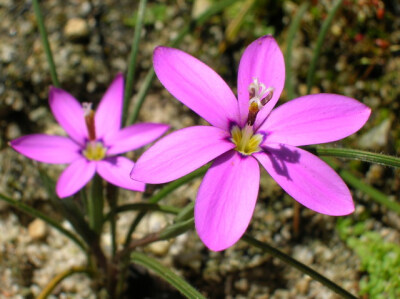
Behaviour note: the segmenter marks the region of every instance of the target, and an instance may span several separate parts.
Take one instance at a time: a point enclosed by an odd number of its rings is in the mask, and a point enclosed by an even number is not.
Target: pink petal
[[[121,119],[123,106],[123,102],[124,80],[122,74],[118,74],[107,90],[99,104],[96,110],[95,115],[96,138],[101,139],[109,134],[111,135],[119,131],[121,124]]]
[[[296,146],[322,143],[334,141],[344,138],[356,132],[363,126],[370,116],[371,109],[363,104],[351,98],[339,95],[331,94],[316,94],[304,96],[288,102],[273,110],[270,115],[264,123],[259,129],[267,132],[266,142],[290,144]]]
[[[225,131],[215,127],[205,126],[196,126],[182,129],[174,132],[160,140],[151,147],[140,157],[132,171],[131,176],[132,179],[153,184],[163,183],[174,180],[191,172],[212,160],[213,159],[236,146],[228,140],[229,134]]]
[[[9,143],[15,150],[29,158],[41,162],[59,164],[70,163],[82,157],[80,153],[81,147],[69,138],[60,136],[53,136],[42,134],[34,134],[28,135],[15,139]]]
[[[199,237],[208,248],[214,251],[218,251],[226,249],[236,243],[245,232],[250,222],[255,206],[258,194],[260,174],[258,163],[254,158],[250,156],[246,157],[242,156],[235,151],[231,151],[217,158],[206,174],[199,189],[195,205],[195,224]]]
[[[118,154],[137,149],[153,141],[158,138],[167,131],[169,127],[168,125],[152,123],[140,123],[124,128],[111,136],[105,140],[106,145],[111,146],[107,152],[108,155],[113,155]]]
[[[241,125],[244,125],[247,119],[249,107],[249,94],[248,87],[256,77],[261,83],[265,84],[266,88],[270,87],[274,87],[273,97],[258,114],[255,123],[255,128],[258,128],[262,123],[275,105],[279,98],[283,89],[285,80],[285,65],[283,55],[278,45],[273,37],[268,35],[260,38],[251,43],[246,49],[241,58],[239,66],[238,77],[238,94]]]
[[[335,216],[347,215],[354,211],[354,204],[349,190],[343,181],[335,171],[319,158],[301,149],[287,145],[280,145],[274,144],[265,149],[265,153],[258,153],[254,154],[255,158],[260,162],[276,182],[291,196],[296,200],[305,206],[319,213]]]
[[[71,95],[67,92],[61,89],[55,87],[51,87],[49,94],[49,101],[50,107],[54,116],[59,124],[60,124],[70,137],[83,146],[88,135],[86,126],[84,118],[84,111],[81,104]]]
[[[213,70],[204,63],[184,52],[177,49],[162,47],[157,47],[154,52],[153,59],[154,68],[159,80],[170,93],[180,101],[213,125],[223,129],[228,129],[231,121],[237,122],[238,116],[237,100],[231,90],[222,78]]]
[[[126,189],[143,192],[145,189],[145,184],[131,179],[130,177],[130,173],[135,164],[132,161],[124,157],[119,156],[117,157],[110,157],[98,162],[97,165],[97,171],[100,176],[107,181],[115,185]]]
[[[60,176],[57,182],[56,189],[57,194],[60,198],[64,198],[73,195],[89,182],[92,177],[94,176],[96,168],[96,162],[88,161],[83,158],[82,159],[76,160],[65,169]]]

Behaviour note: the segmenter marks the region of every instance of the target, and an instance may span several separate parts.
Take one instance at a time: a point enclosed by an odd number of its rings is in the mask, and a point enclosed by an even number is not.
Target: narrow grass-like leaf
[[[296,97],[292,80],[292,65],[291,61],[292,57],[293,42],[295,38],[296,32],[297,34],[299,28],[300,22],[304,14],[307,10],[309,6],[309,2],[305,2],[300,5],[294,18],[288,30],[287,42],[287,46],[285,54],[285,68],[286,78],[285,87],[289,100],[290,100]]]
[[[161,231],[159,235],[159,239],[163,240],[167,240],[178,236],[188,231],[189,230],[194,228],[194,218],[189,218],[191,219],[184,220],[180,222],[175,223],[167,227],[163,230]]]
[[[154,204],[158,202],[170,193],[177,189],[179,187],[189,182],[195,178],[199,177],[205,174],[209,167],[209,165],[206,165],[189,174],[164,186],[160,191],[150,198],[148,202]],[[125,247],[129,245],[131,238],[133,232],[144,216],[145,216],[146,212],[142,211],[142,212],[138,214],[132,223],[130,227],[126,236],[125,243]]]
[[[51,76],[53,85],[56,87],[60,87],[56,71],[56,69],[51,50],[46,30],[44,24],[43,16],[42,15],[38,1],[39,0],[34,0],[32,1],[34,12],[36,16],[38,27],[41,37],[45,53],[49,66]]]
[[[173,206],[161,205],[153,203],[131,203],[133,204],[128,204],[117,206],[114,213],[117,214],[125,212],[138,211],[158,211],[171,214],[178,214],[181,210],[181,209]],[[105,222],[110,220],[113,213],[109,212],[104,218]]]
[[[307,76],[307,94],[309,94],[311,90],[311,88],[314,82],[315,74],[317,63],[325,37],[328,31],[333,20],[334,16],[341,5],[343,1],[344,0],[336,0],[334,3],[322,25],[321,29],[318,36],[316,45],[315,47],[310,65]]]
[[[136,60],[138,51],[141,32],[143,24],[147,0],[140,0],[138,9],[136,22],[135,27],[133,41],[132,39],[131,51],[128,65],[128,69],[126,83],[125,87],[124,100],[123,119],[122,123],[125,123],[127,117],[127,113],[129,105],[129,100],[132,96],[133,84],[134,74],[135,76]]]
[[[368,195],[370,198],[378,203],[383,205],[397,213],[400,214],[400,204],[389,199],[385,194],[381,192],[359,179],[347,170],[340,170],[339,165],[330,158],[324,158],[324,161],[328,163],[330,166],[336,170],[346,183],[350,184],[350,185]]]
[[[160,277],[166,281],[188,298],[199,299],[205,297],[187,282],[169,269],[169,268],[164,266],[154,259],[149,257],[142,253],[136,252],[131,253],[131,261],[153,271],[155,273]]]
[[[249,244],[258,248],[265,252],[269,253],[274,257],[279,259],[285,263],[297,269],[303,273],[308,275],[344,298],[354,299],[358,298],[345,290],[335,283],[324,276],[320,274],[306,265],[295,259],[275,248],[264,242],[259,241],[246,233],[241,239]]]
[[[39,169],[39,173],[44,186],[46,189],[51,201],[53,205],[62,215],[74,228],[77,233],[84,239],[86,243],[90,246],[96,238],[94,233],[89,226],[85,220],[80,208],[76,204],[72,197],[61,199],[57,197],[54,191],[55,189],[55,183],[44,171]],[[78,194],[83,194],[84,192],[82,189]]]
[[[340,175],[346,183],[368,195],[372,199],[378,203],[385,206],[389,209],[399,214],[400,216],[400,204],[396,202],[391,200],[383,193],[371,186],[365,183],[348,171],[342,169],[339,173]]]
[[[365,151],[352,149],[342,148],[329,148],[317,147],[315,148],[311,148],[311,151],[315,152],[319,156],[328,156],[358,160],[373,163],[380,164],[385,166],[396,167],[400,167],[400,158],[388,155],[381,154]]]
[[[187,220],[194,217],[194,201],[188,204],[182,209],[180,211],[177,215],[174,220],[175,222],[179,222]]]
[[[240,11],[236,14],[236,15],[228,24],[225,31],[225,42],[224,40],[220,47],[220,52],[224,52],[226,49],[227,45],[233,42],[237,36],[239,31],[243,24],[245,19],[245,17],[251,10],[256,1],[254,0],[246,0],[242,3]]]
[[[91,276],[92,274],[91,270],[85,267],[77,266],[75,266],[62,272],[57,275],[52,279],[50,281],[38,296],[37,299],[46,299],[57,286],[57,285],[65,279],[74,274],[82,273],[86,273],[87,275]]]
[[[64,228],[55,220],[51,218],[39,211],[19,201],[13,199],[0,193],[0,199],[5,201],[15,208],[33,217],[39,218],[54,228],[74,242],[84,251],[86,251],[86,247],[82,241],[70,231]]]

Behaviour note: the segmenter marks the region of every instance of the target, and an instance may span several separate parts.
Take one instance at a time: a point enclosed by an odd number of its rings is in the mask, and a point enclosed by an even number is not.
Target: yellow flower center
[[[106,156],[106,152],[107,150],[104,146],[102,142],[94,141],[89,141],[86,146],[85,151],[84,149],[83,154],[88,160],[92,160],[97,161],[101,160]]]
[[[232,136],[231,140],[236,146],[235,150],[239,152],[244,155],[250,155],[253,153],[258,152],[262,150],[259,145],[260,145],[264,137],[260,134],[254,134],[253,129],[251,126],[246,125],[245,127],[241,129],[237,126],[234,126],[231,130],[231,136]]]

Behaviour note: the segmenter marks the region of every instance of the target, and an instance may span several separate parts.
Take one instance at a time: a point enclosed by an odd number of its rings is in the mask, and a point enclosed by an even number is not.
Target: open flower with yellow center
[[[14,149],[27,157],[41,162],[57,164],[70,164],[63,172],[57,182],[56,189],[58,196],[62,198],[74,194],[90,181],[96,172],[107,181],[117,186],[131,190],[144,191],[145,186],[143,182],[133,181],[129,178],[129,174],[134,164],[131,160],[118,155],[141,147],[153,141],[166,132],[168,126],[163,124],[145,123],[140,123],[121,129],[121,121],[123,102],[124,79],[122,75],[118,75],[108,89],[94,113],[89,103],[80,104],[74,97],[62,89],[51,87],[49,97],[49,102],[53,115],[66,132],[69,137],[40,134],[34,134],[21,137],[9,142]]]
[[[224,250],[237,242],[247,228],[253,213],[258,194],[260,174],[259,162],[284,190],[300,203],[317,212],[330,215],[344,215],[353,212],[354,206],[350,192],[340,177],[322,160],[297,146],[330,142],[341,139],[359,130],[369,118],[370,109],[362,103],[344,96],[332,94],[319,94],[304,96],[284,104],[272,111],[283,89],[285,78],[285,67],[282,53],[272,36],[264,36],[254,41],[246,48],[240,61],[238,76],[238,99],[219,75],[199,60],[177,49],[162,47],[155,48],[153,60],[155,71],[162,84],[180,101],[209,122],[213,126],[194,126],[174,132],[160,140],[140,157],[131,173],[132,179],[155,184],[174,180],[213,160],[212,166],[207,172],[200,186],[195,204],[195,225],[200,238],[208,248],[215,251]]]

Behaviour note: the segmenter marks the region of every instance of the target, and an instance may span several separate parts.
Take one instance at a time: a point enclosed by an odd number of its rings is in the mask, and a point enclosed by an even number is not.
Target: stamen
[[[248,89],[250,98],[249,103],[249,111],[247,123],[251,127],[254,123],[257,115],[260,110],[271,100],[273,96],[273,92],[274,88],[272,87],[266,88],[263,83],[259,82],[258,78],[253,78],[253,82],[250,84]]]
[[[86,102],[81,104],[84,111],[85,122],[88,130],[89,139],[90,141],[94,141],[96,140],[95,123],[94,116],[94,112],[92,109],[92,103],[88,103]]]
[[[231,130],[231,136],[232,136],[231,140],[236,146],[235,150],[246,156],[251,154],[257,152],[261,151],[260,145],[264,137],[260,134],[254,134],[252,126],[247,125],[241,129],[237,126],[233,126]]]
[[[87,142],[85,150],[83,150],[83,154],[88,160],[92,160],[97,161],[102,160],[106,155],[107,148],[105,147],[104,146],[102,142],[90,141],[88,142]]]

